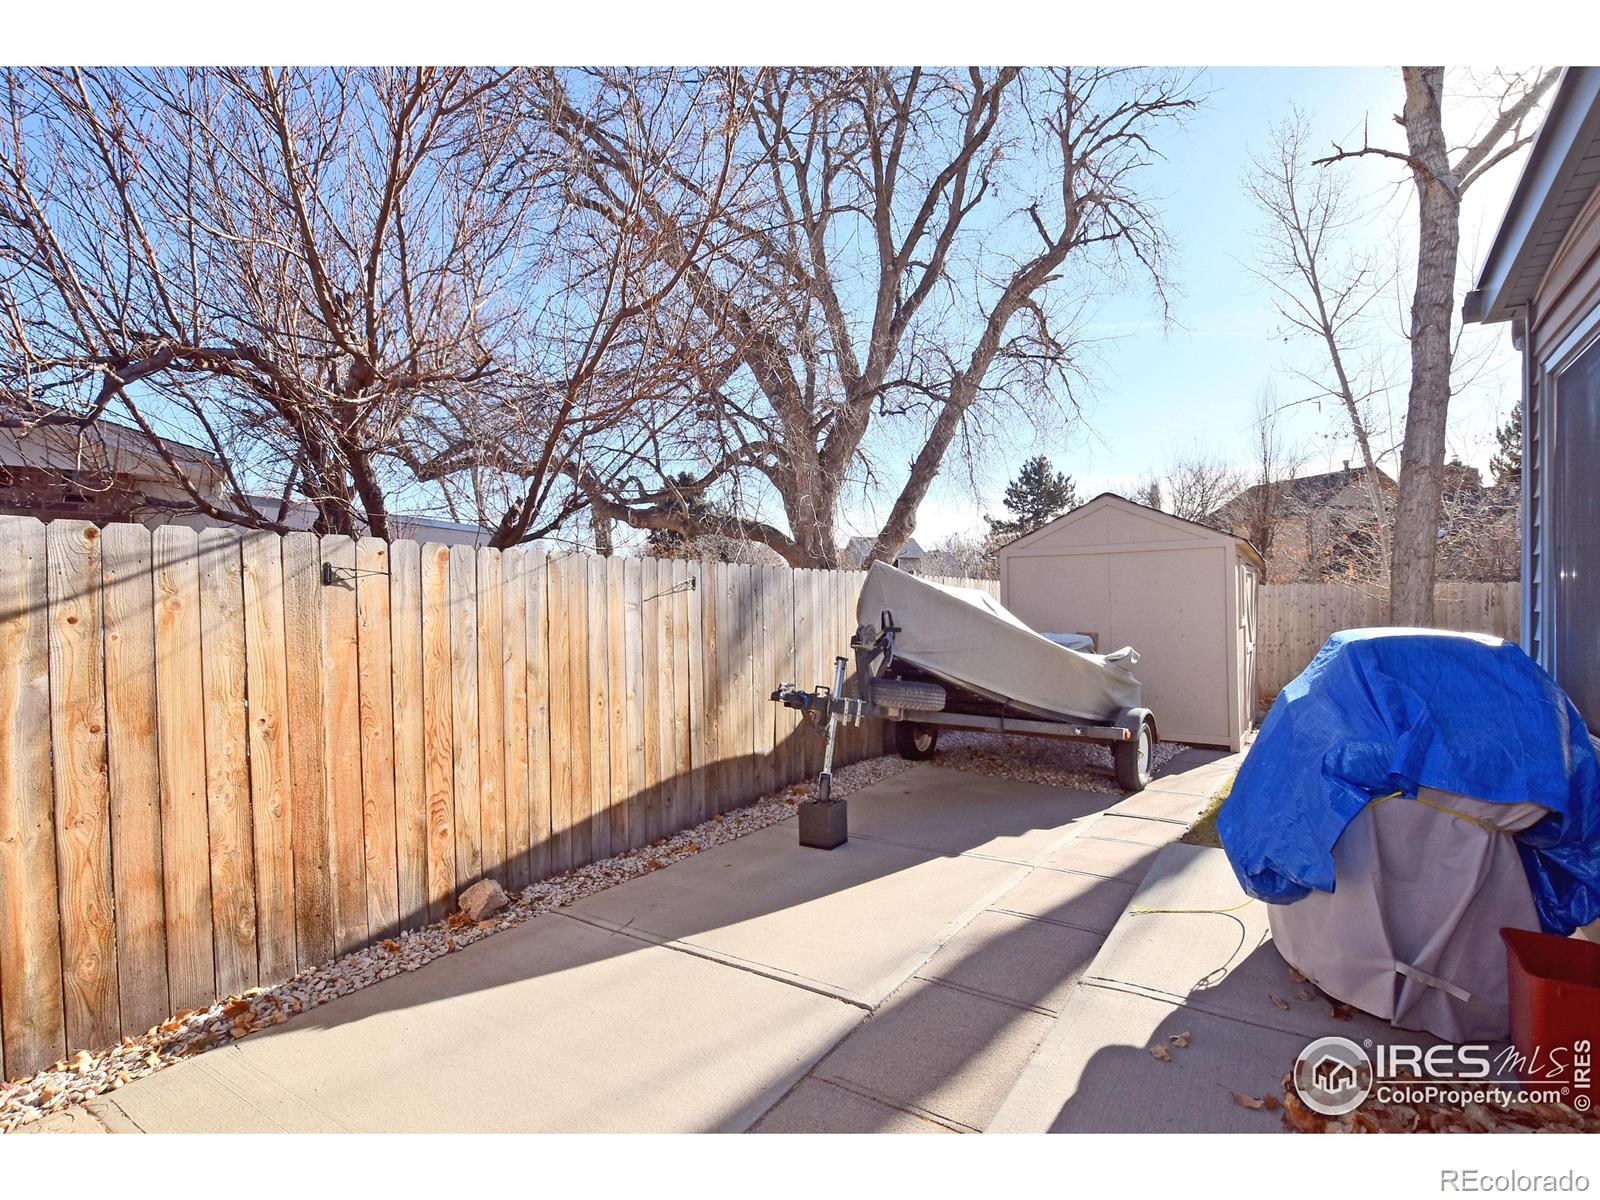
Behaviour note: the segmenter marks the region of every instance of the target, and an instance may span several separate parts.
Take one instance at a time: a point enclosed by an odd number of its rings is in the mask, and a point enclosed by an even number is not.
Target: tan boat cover
[[[1138,655],[1128,647],[1106,655],[1079,652],[1057,644],[1035,632],[985,591],[931,583],[878,561],[869,570],[858,601],[857,622],[880,630],[882,612],[889,611],[900,630],[894,641],[894,656],[949,682],[1044,718],[1102,722],[1115,720],[1122,710],[1140,706],[1140,684],[1130,671]]]

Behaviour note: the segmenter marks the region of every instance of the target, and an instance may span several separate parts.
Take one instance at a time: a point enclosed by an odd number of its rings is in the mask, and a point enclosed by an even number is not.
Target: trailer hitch
[[[818,778],[818,798],[799,805],[799,842],[803,846],[832,850],[847,841],[847,801],[831,797],[832,767],[837,729],[841,725],[860,726],[866,701],[842,695],[848,661],[840,655],[835,660],[835,676],[832,688],[820,685],[811,692],[784,682],[771,695],[772,700],[797,711],[816,722],[826,736],[824,762]]]

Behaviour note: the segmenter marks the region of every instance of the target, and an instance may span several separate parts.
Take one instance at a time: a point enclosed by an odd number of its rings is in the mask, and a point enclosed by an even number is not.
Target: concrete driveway
[[[105,1131],[966,1131],[985,1129],[1063,1008],[1161,846],[1173,841],[1235,766],[1234,758],[1188,751],[1139,797],[1058,790],[921,765],[850,796],[851,842],[832,853],[798,848],[792,821],[728,843],[472,945],[457,953],[125,1087],[31,1129]]]

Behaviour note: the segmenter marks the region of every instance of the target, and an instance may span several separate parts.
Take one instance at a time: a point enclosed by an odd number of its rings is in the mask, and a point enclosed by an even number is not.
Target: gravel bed
[[[416,969],[494,933],[695,854],[792,818],[799,802],[815,796],[815,782],[793,786],[636,850],[565,872],[512,895],[510,906],[477,924],[458,911],[439,923],[410,931],[300,973],[276,986],[255,989],[204,1008],[180,1010],[164,1023],[98,1052],[83,1050],[33,1076],[0,1083],[0,1134],[97,1095],[117,1090],[172,1063],[271,1026],[374,983]],[[914,764],[885,756],[845,766],[834,774],[833,793],[841,797],[905,770]]]
[[[962,731],[941,732],[933,761],[936,765],[1019,781],[1079,790],[1120,793],[1122,789],[1115,783],[1110,748],[1099,744],[1049,738]],[[1177,754],[1189,748],[1185,744],[1160,742],[1154,748],[1152,770],[1159,770]]]

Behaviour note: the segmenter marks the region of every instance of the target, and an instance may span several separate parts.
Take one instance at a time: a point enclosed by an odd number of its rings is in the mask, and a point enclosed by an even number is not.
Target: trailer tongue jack
[[[835,659],[835,676],[832,688],[820,687],[811,692],[784,682],[771,695],[772,700],[799,711],[815,720],[825,733],[825,755],[818,781],[818,799],[799,804],[799,842],[801,846],[831,850],[848,841],[847,800],[831,796],[832,768],[837,728],[841,724],[860,725],[865,704],[863,700],[842,696],[848,660],[841,656]]]

